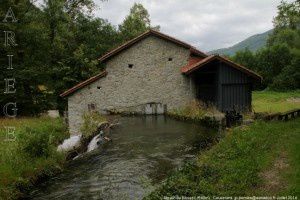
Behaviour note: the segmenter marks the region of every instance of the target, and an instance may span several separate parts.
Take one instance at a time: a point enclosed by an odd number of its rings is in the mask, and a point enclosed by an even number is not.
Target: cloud
[[[110,0],[103,2],[99,0],[94,0],[99,8],[94,12],[95,16],[107,19],[114,25],[120,24],[129,12],[130,8],[135,2],[142,3],[149,13],[153,25],[161,25],[161,32],[168,34],[191,44],[204,51],[230,46],[254,34],[261,33],[271,29],[273,25],[272,22],[273,18],[276,14],[280,0],[213,0],[215,1],[207,0],[141,0],[137,1],[131,0]]]

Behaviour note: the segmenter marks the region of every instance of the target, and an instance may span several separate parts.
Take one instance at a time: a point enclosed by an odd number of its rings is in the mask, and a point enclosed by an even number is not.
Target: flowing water
[[[86,156],[77,160],[72,161],[63,173],[53,178],[39,186],[32,194],[32,199],[62,199],[66,200],[89,199],[101,199],[105,200],[116,199],[141,199],[150,192],[173,170],[181,166],[184,162],[193,158],[198,151],[206,147],[213,139],[216,135],[216,131],[201,126],[193,123],[182,122],[161,116],[149,116],[147,117],[123,117],[119,119],[120,125],[111,130],[109,138],[112,138],[112,142]]]

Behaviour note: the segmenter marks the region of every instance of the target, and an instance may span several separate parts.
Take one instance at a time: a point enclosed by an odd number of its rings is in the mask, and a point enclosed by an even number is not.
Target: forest
[[[53,109],[66,110],[66,101],[58,96],[61,92],[98,73],[105,67],[96,61],[100,55],[145,31],[150,28],[159,29],[159,26],[152,26],[148,11],[139,3],[134,4],[121,24],[114,26],[106,19],[97,18],[92,14],[96,7],[93,0],[44,0],[40,6],[29,0],[5,0],[0,4],[1,31],[0,62],[2,69],[0,76],[1,89],[5,90],[5,79],[14,78],[16,93],[1,95],[0,100],[1,108],[8,102],[17,102],[18,115],[36,115],[46,110]],[[282,2],[278,7],[278,13],[274,20],[274,32],[270,37],[265,48],[255,53],[245,50],[237,53],[231,59],[263,75],[263,83],[256,86],[256,90],[277,90],[282,91],[299,89],[300,85],[300,0],[291,3]],[[3,31],[14,31],[16,40],[16,46],[5,45],[5,35]],[[17,21],[13,23],[5,22],[5,17],[10,7],[13,11]],[[8,69],[11,63],[14,70]],[[9,55],[13,55],[11,61]]]

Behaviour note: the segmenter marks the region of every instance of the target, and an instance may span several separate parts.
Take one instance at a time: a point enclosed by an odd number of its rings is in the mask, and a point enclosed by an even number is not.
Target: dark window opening
[[[128,68],[133,68],[133,64],[128,64]]]
[[[95,104],[91,103],[93,104],[88,104],[88,111],[90,112],[95,110],[96,108]]]
[[[170,57],[169,59],[168,57],[168,61],[172,61],[174,59]]]

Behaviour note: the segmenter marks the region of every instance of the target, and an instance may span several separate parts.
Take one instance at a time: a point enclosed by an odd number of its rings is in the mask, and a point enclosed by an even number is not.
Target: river
[[[209,129],[197,124],[179,121],[162,116],[151,116],[143,117],[121,117],[119,120],[120,125],[110,131],[110,137],[112,142],[86,156],[73,161],[67,166],[64,172],[40,185],[30,196],[34,199],[43,199],[47,200],[58,199],[68,200],[87,199],[112,200],[127,199],[141,199],[150,192],[164,179],[174,170],[179,167],[185,162],[194,158],[196,154],[208,145],[216,135],[216,131]]]

